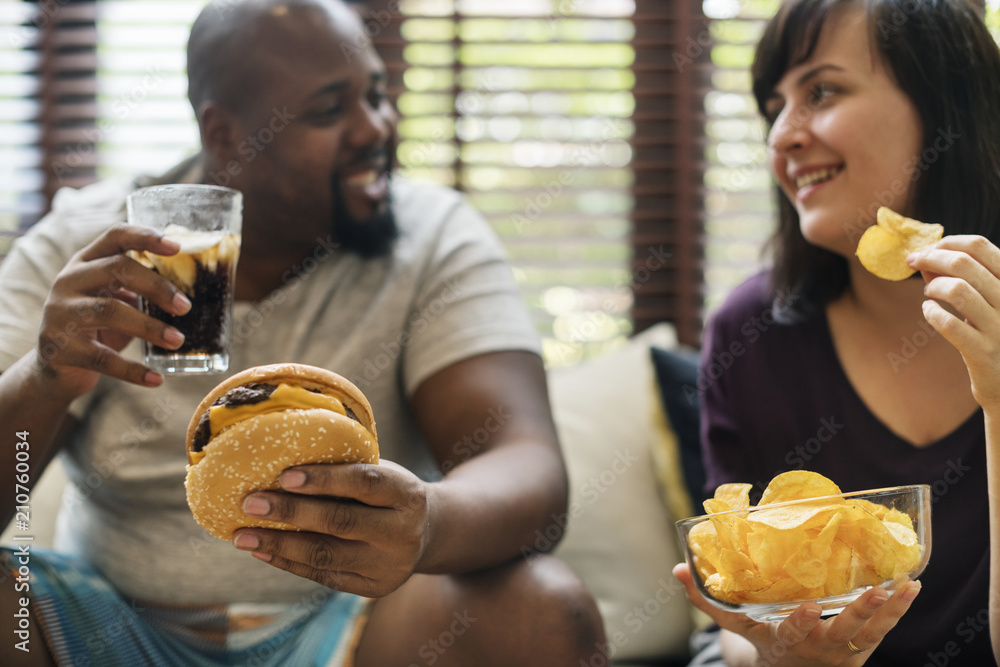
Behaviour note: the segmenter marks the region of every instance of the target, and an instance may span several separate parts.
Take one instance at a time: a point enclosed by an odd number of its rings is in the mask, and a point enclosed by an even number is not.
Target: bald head
[[[286,54],[288,45],[295,43],[297,31],[308,25],[326,25],[332,27],[335,33],[357,33],[361,26],[356,13],[343,0],[212,0],[201,12],[192,27],[187,48],[189,99],[198,118],[205,104],[213,102],[239,115],[254,99],[262,68]]]

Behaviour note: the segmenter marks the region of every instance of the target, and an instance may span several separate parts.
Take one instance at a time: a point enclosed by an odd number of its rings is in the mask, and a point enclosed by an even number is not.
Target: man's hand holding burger
[[[335,589],[372,597],[387,596],[416,574],[464,574],[491,568],[519,557],[566,507],[566,477],[549,413],[542,366],[536,355],[514,351],[480,355],[454,364],[430,377],[415,392],[411,405],[431,449],[446,474],[442,480],[427,482],[392,462],[378,460],[376,431],[370,405],[358,388],[332,372],[292,363],[249,369],[226,380],[206,396],[188,428],[189,469],[186,482],[189,504],[196,519],[212,533],[267,563]],[[484,440],[476,438],[476,449],[455,446],[479,430],[490,435]]]
[[[186,483],[188,502],[197,521],[216,537],[233,540],[235,546],[272,565],[335,589],[372,597],[386,596],[406,581],[415,570],[424,552],[428,522],[427,484],[402,467],[379,459],[377,435],[372,409],[362,392],[345,378],[324,369],[298,364],[276,364],[252,368],[224,380],[201,401],[190,422],[187,438],[189,465]]]
[[[257,492],[247,495],[243,507],[246,514],[292,525],[304,532],[281,531],[251,528],[237,530],[234,541],[236,548],[252,551],[254,556],[272,565],[335,589],[370,597],[381,597],[394,591],[416,571],[428,541],[428,485],[399,465],[383,460],[379,464],[307,465],[288,468],[279,477],[283,492]]]

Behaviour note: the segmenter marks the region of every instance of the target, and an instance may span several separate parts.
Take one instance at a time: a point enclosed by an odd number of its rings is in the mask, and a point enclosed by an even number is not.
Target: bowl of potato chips
[[[931,493],[929,485],[913,485],[844,493],[829,479],[816,473],[798,470],[777,475],[768,486],[757,505],[749,504],[750,484],[723,484],[704,504],[707,514],[676,522],[695,585],[708,602],[724,610],[744,613],[756,621],[777,621],[789,615],[806,600],[820,603],[824,615],[836,614],[871,587],[881,586],[891,591],[922,574],[931,553],[930,510]]]

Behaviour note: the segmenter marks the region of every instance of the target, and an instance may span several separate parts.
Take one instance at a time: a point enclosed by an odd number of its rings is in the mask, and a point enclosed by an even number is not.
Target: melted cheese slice
[[[210,408],[209,415],[211,437],[215,436],[225,428],[250,417],[287,409],[326,409],[347,416],[346,410],[341,402],[336,398],[328,395],[312,392],[302,387],[281,383],[268,399],[260,402],[232,407],[224,406],[215,406]]]

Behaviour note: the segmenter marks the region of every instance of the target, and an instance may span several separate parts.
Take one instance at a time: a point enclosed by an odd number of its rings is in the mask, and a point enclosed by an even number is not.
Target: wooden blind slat
[[[702,222],[700,144],[704,123],[702,98],[695,83],[708,62],[705,53],[688,53],[687,46],[704,28],[705,22],[700,0],[679,0],[668,4],[652,0],[636,0],[636,14],[658,13],[665,25],[658,35],[645,28],[638,30],[634,41],[636,60],[634,66],[636,107],[633,118],[636,128],[632,169],[636,173],[635,206],[632,213],[633,281],[634,302],[632,316],[636,331],[667,320],[675,325],[681,343],[699,345],[702,325]],[[664,258],[657,245],[671,241],[671,256]],[[659,188],[648,184],[656,181],[673,183],[671,188]],[[664,6],[671,8],[669,13],[661,11]]]
[[[589,44],[635,51],[630,39],[639,18],[627,4],[613,0],[592,4],[617,15],[548,15],[551,3],[538,2],[539,14],[502,14],[497,3],[468,1],[438,17],[392,13],[389,2],[370,0],[368,16],[391,16],[373,40],[390,74],[391,91],[398,94],[403,123],[443,121],[449,132],[422,140],[421,169],[433,168],[442,180],[464,190],[506,242],[514,271],[541,331],[548,361],[557,365],[599,353],[630,330],[628,277],[631,272],[627,233],[632,196],[628,140],[634,133],[631,57],[604,69],[624,74],[619,78],[586,81],[596,70],[591,62],[518,58],[504,63],[501,58],[530,49],[573,49]],[[416,94],[405,83],[414,71],[440,82]],[[590,338],[578,323],[596,318],[608,325],[607,331]],[[545,40],[533,39],[531,29],[542,21],[551,29]],[[405,138],[399,154],[404,167],[415,168]],[[547,119],[581,124],[559,130],[538,124]],[[490,49],[498,61],[483,63],[474,60],[479,49]],[[585,37],[609,21],[616,21],[616,30],[601,32],[601,38]],[[421,49],[440,49],[440,60],[418,57]],[[506,140],[490,134],[505,127],[511,132]],[[426,32],[432,23],[447,28],[436,35]],[[647,12],[640,19],[657,20],[662,12]],[[620,98],[624,105],[617,111],[607,101]],[[557,101],[555,107],[536,106],[545,99]],[[556,304],[563,296],[576,304]],[[598,181],[587,178],[591,173],[600,174]],[[568,174],[570,182],[558,181]]]

